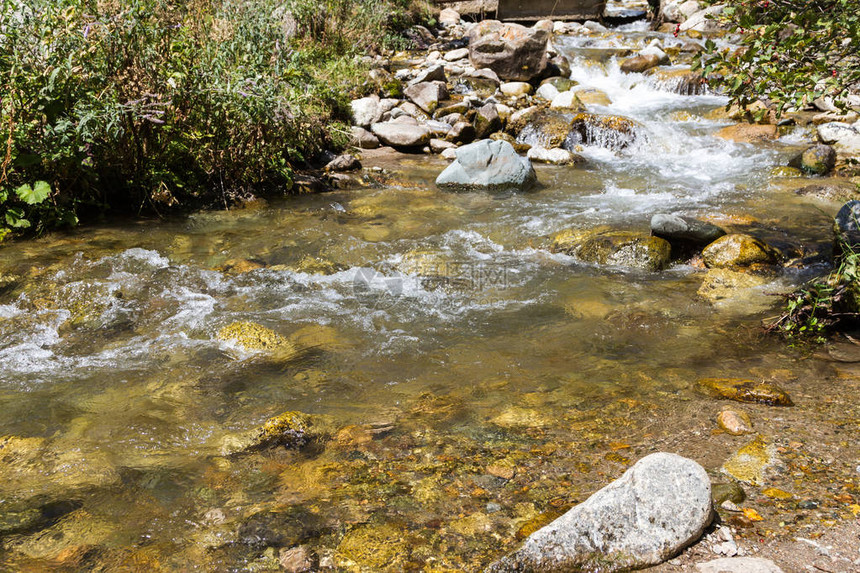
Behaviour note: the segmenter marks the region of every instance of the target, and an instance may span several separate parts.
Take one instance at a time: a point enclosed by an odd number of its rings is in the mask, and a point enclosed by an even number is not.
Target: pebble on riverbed
[[[730,435],[737,436],[753,432],[752,424],[749,415],[741,410],[731,407],[726,407],[717,415],[717,422],[720,428]]]

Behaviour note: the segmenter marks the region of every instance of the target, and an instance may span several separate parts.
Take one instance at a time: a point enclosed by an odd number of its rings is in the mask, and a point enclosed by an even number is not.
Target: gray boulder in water
[[[594,494],[588,499],[548,525],[529,536],[521,548],[489,566],[486,573],[578,571],[599,571],[606,573],[655,565],[671,557],[701,536],[713,517],[710,481],[704,469],[696,462],[674,454],[656,453],[641,459],[620,478]]]
[[[457,159],[438,176],[436,183],[439,187],[460,189],[517,190],[527,190],[536,184],[537,178],[531,163],[528,159],[518,155],[511,144],[505,141],[496,141],[484,139],[462,147],[457,150]]]

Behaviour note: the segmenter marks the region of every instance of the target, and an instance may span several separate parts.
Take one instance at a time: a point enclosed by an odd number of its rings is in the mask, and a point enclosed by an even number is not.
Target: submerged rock
[[[6,500],[27,499],[39,496],[49,499],[65,499],[79,491],[110,486],[120,481],[119,473],[107,455],[99,451],[89,451],[76,447],[58,447],[43,438],[8,436],[0,436],[0,498]]]
[[[710,268],[730,268],[747,267],[754,264],[775,264],[779,258],[779,254],[773,249],[760,240],[746,234],[728,234],[711,243],[703,250],[702,254],[705,265]]]
[[[229,455],[280,446],[290,449],[299,449],[305,446],[314,439],[318,439],[325,434],[320,429],[320,424],[309,415],[299,412],[289,411],[268,419],[258,428],[243,432],[227,434],[221,441],[220,450],[221,455]]]
[[[756,403],[774,406],[793,406],[794,404],[789,395],[777,385],[766,382],[756,382],[752,380],[744,379],[720,378],[706,378],[698,381],[697,385],[704,393],[714,397],[749,403]]]
[[[525,408],[517,406],[512,406],[507,408],[498,415],[491,419],[492,423],[502,428],[513,429],[541,428],[550,425],[551,421],[549,418],[535,409]]]
[[[741,482],[756,486],[760,486],[765,482],[765,471],[777,462],[776,453],[776,448],[763,437],[759,435],[755,440],[741,447],[723,464],[721,471],[727,475]]]
[[[457,159],[438,176],[436,183],[439,187],[458,189],[517,190],[527,191],[537,183],[537,178],[530,161],[518,155],[511,144],[505,141],[482,140],[462,147],[457,150]]]
[[[613,572],[655,565],[671,557],[700,537],[712,518],[710,482],[704,469],[694,461],[670,453],[656,453],[641,459],[620,478],[594,494],[588,499],[548,525],[530,535],[521,548],[489,566],[486,573],[556,571],[590,571]]]
[[[724,501],[729,501],[735,504],[741,504],[746,498],[746,494],[741,486],[733,481],[728,483],[720,483],[712,485],[712,497],[716,506],[722,505]]]
[[[278,561],[282,569],[288,573],[310,573],[317,570],[319,563],[319,559],[316,553],[312,549],[307,546],[299,546],[287,549],[286,547],[280,550]]]
[[[406,532],[399,528],[389,524],[380,525],[364,525],[351,530],[342,539],[337,549],[339,554],[359,565],[374,570],[388,570],[402,564],[406,551],[407,536]]]
[[[858,196],[858,189],[853,186],[849,186],[826,184],[815,184],[802,187],[794,191],[797,195],[823,201],[838,202],[844,203],[854,199]]]
[[[747,413],[735,408],[730,407],[726,407],[718,414],[717,419],[718,426],[727,433],[734,436],[750,433],[753,431],[751,419]]]
[[[576,257],[585,262],[634,268],[652,271],[662,270],[670,263],[671,246],[666,240],[657,237],[622,231],[598,230],[585,231],[575,230],[565,230],[553,236],[550,251],[561,252]]]
[[[81,547],[87,547],[91,550],[105,543],[112,537],[117,535],[117,526],[100,517],[91,514],[82,509],[71,513],[49,528],[29,536],[17,536],[10,539],[4,545],[4,550],[23,555],[33,559],[44,559],[60,561],[62,556],[68,556]],[[86,567],[77,569],[91,569]]]
[[[709,302],[714,303],[728,299],[737,299],[741,297],[749,297],[751,290],[762,286],[770,282],[767,278],[754,274],[735,271],[728,269],[715,268],[708,271],[697,294]]]

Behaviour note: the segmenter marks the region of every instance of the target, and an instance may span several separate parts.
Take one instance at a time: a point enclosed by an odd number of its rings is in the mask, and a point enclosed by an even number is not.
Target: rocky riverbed
[[[356,149],[328,164],[334,191],[169,221],[102,226],[6,246],[0,252],[0,566],[7,570],[480,571],[521,547],[542,547],[538,531],[571,510],[603,515],[592,495],[651,454],[665,451],[697,462],[701,492],[710,487],[715,515],[702,535],[705,513],[687,530],[678,522],[680,556],[659,544],[660,571],[784,570],[857,571],[860,504],[860,349],[849,337],[818,347],[793,347],[763,332],[761,322],[777,313],[782,294],[831,268],[833,215],[858,192],[850,161],[856,119],[825,109],[797,111],[787,125],[749,124],[688,70],[704,35],[732,42],[693,13],[676,37],[676,24],[655,32],[643,21],[616,26],[546,22],[520,29],[442,14],[439,30],[415,30],[422,49],[375,58],[366,96],[354,103]],[[437,177],[457,160],[470,175],[480,158],[507,158],[528,185],[436,185]],[[644,480],[644,489],[613,487],[659,509],[666,484]]]

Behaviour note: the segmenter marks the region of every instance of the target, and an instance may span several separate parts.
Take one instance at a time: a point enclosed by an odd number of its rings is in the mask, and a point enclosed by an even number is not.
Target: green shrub
[[[0,154],[0,216],[7,221],[3,236],[15,227],[8,220],[32,222],[34,231],[76,221],[75,213],[97,213],[110,209],[135,212],[217,205],[226,206],[249,195],[285,192],[291,188],[293,171],[325,148],[345,145],[351,84],[364,76],[357,56],[366,46],[381,50],[387,36],[414,18],[405,0],[294,0],[286,2],[265,0],[0,0],[0,76],[4,80],[0,104],[0,142],[4,142],[5,155]],[[32,204],[22,200],[14,190],[44,180],[53,192],[44,201]]]
[[[832,96],[837,106],[845,106],[849,89],[860,83],[860,10],[857,0],[726,0],[723,12],[715,18],[733,32],[741,34],[740,49],[726,49],[709,40],[704,54],[700,55],[697,64],[705,76],[720,83],[734,103],[744,107],[759,99],[770,100],[780,115],[786,108],[799,109],[822,96]]]
[[[778,333],[788,339],[823,342],[828,334],[853,327],[860,323],[860,252],[843,243],[836,268],[826,277],[816,279],[787,296],[784,312],[767,326],[768,331]]]

